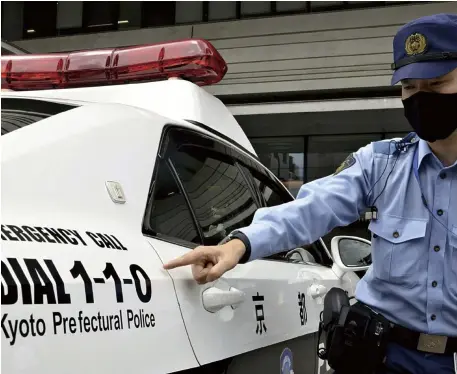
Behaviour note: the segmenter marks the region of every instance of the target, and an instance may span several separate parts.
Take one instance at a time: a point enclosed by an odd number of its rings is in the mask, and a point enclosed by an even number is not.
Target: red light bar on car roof
[[[200,39],[191,39],[180,41],[122,48],[95,50],[66,53],[59,53],[35,55],[1,56],[1,89],[26,90],[83,87],[167,79],[175,77],[188,80],[200,86],[218,83],[223,78],[227,71],[227,65],[222,57],[210,42]]]

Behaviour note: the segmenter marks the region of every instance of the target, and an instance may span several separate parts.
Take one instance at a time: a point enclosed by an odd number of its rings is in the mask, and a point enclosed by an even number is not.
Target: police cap
[[[394,38],[393,47],[394,62],[391,67],[394,71],[391,84],[393,85],[404,79],[429,79],[438,77],[446,74],[457,68],[457,14],[435,14],[437,15],[426,16],[415,20],[401,27]]]

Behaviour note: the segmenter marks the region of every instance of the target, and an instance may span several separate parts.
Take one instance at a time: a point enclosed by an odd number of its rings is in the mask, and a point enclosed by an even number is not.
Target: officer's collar
[[[433,153],[428,143],[425,141],[421,139],[420,139],[418,143],[418,167],[420,168],[422,162],[425,156],[426,157],[428,155]]]
[[[406,136],[402,139],[401,139],[399,143],[400,147],[404,147],[404,149],[414,146],[419,147],[417,148],[418,156],[418,167],[420,168],[422,162],[424,158],[428,155],[433,153],[430,147],[427,142],[418,137],[418,136],[415,132],[411,132]]]
[[[414,150],[418,152],[417,156],[418,158],[418,167],[419,169],[425,157],[431,154],[434,159],[443,167],[444,167],[441,162],[436,156],[433,152],[428,143],[422,139],[418,137],[416,133],[412,132],[400,140],[396,142],[395,145],[396,150],[393,152],[405,152],[409,149],[418,147]]]

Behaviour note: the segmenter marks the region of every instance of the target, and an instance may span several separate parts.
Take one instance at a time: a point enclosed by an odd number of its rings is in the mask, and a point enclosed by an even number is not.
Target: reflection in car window
[[[77,106],[50,102],[39,100],[13,98],[1,98],[1,122],[2,130],[1,134],[4,135],[21,128],[66,111],[76,108]]]
[[[218,243],[235,229],[249,225],[257,208],[246,181],[240,170],[231,159],[208,149],[189,145],[180,145],[170,157],[185,191],[189,198],[192,209],[201,228],[205,245],[214,245]]]
[[[289,194],[282,190],[279,186],[275,185],[274,181],[268,179],[262,175],[256,173],[252,173],[255,183],[261,194],[267,207],[279,205],[293,200],[293,199]]]
[[[149,221],[149,230],[151,230],[159,237],[168,237],[198,244],[201,244],[201,240],[195,225],[187,203],[170,171],[169,166],[163,162],[159,167],[153,199]]]
[[[293,197],[288,193],[286,189],[276,181],[273,177],[269,177],[267,172],[263,173],[263,171],[252,167],[247,168],[243,167],[245,174],[252,177],[257,190],[261,196],[262,204],[269,207],[274,206],[293,201]],[[332,259],[328,256],[320,242],[318,241],[311,244],[302,246],[302,248],[311,255],[306,257],[306,259],[302,259],[303,261],[327,266],[331,266],[333,263]],[[292,262],[300,257],[299,255],[294,255],[292,259],[288,259],[286,255],[290,250],[286,250],[282,252],[268,257],[268,259]]]

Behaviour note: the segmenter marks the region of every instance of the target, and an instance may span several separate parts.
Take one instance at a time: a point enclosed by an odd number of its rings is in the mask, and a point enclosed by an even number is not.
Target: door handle
[[[202,295],[203,305],[205,309],[209,312],[214,313],[227,306],[231,306],[234,310],[240,303],[244,302],[245,296],[244,292],[232,287],[228,290],[223,290],[216,287],[212,287],[205,290]]]
[[[315,285],[311,285],[308,290],[309,295],[313,298],[321,297],[325,295],[327,293],[327,289],[326,287],[322,285],[314,284]]]

